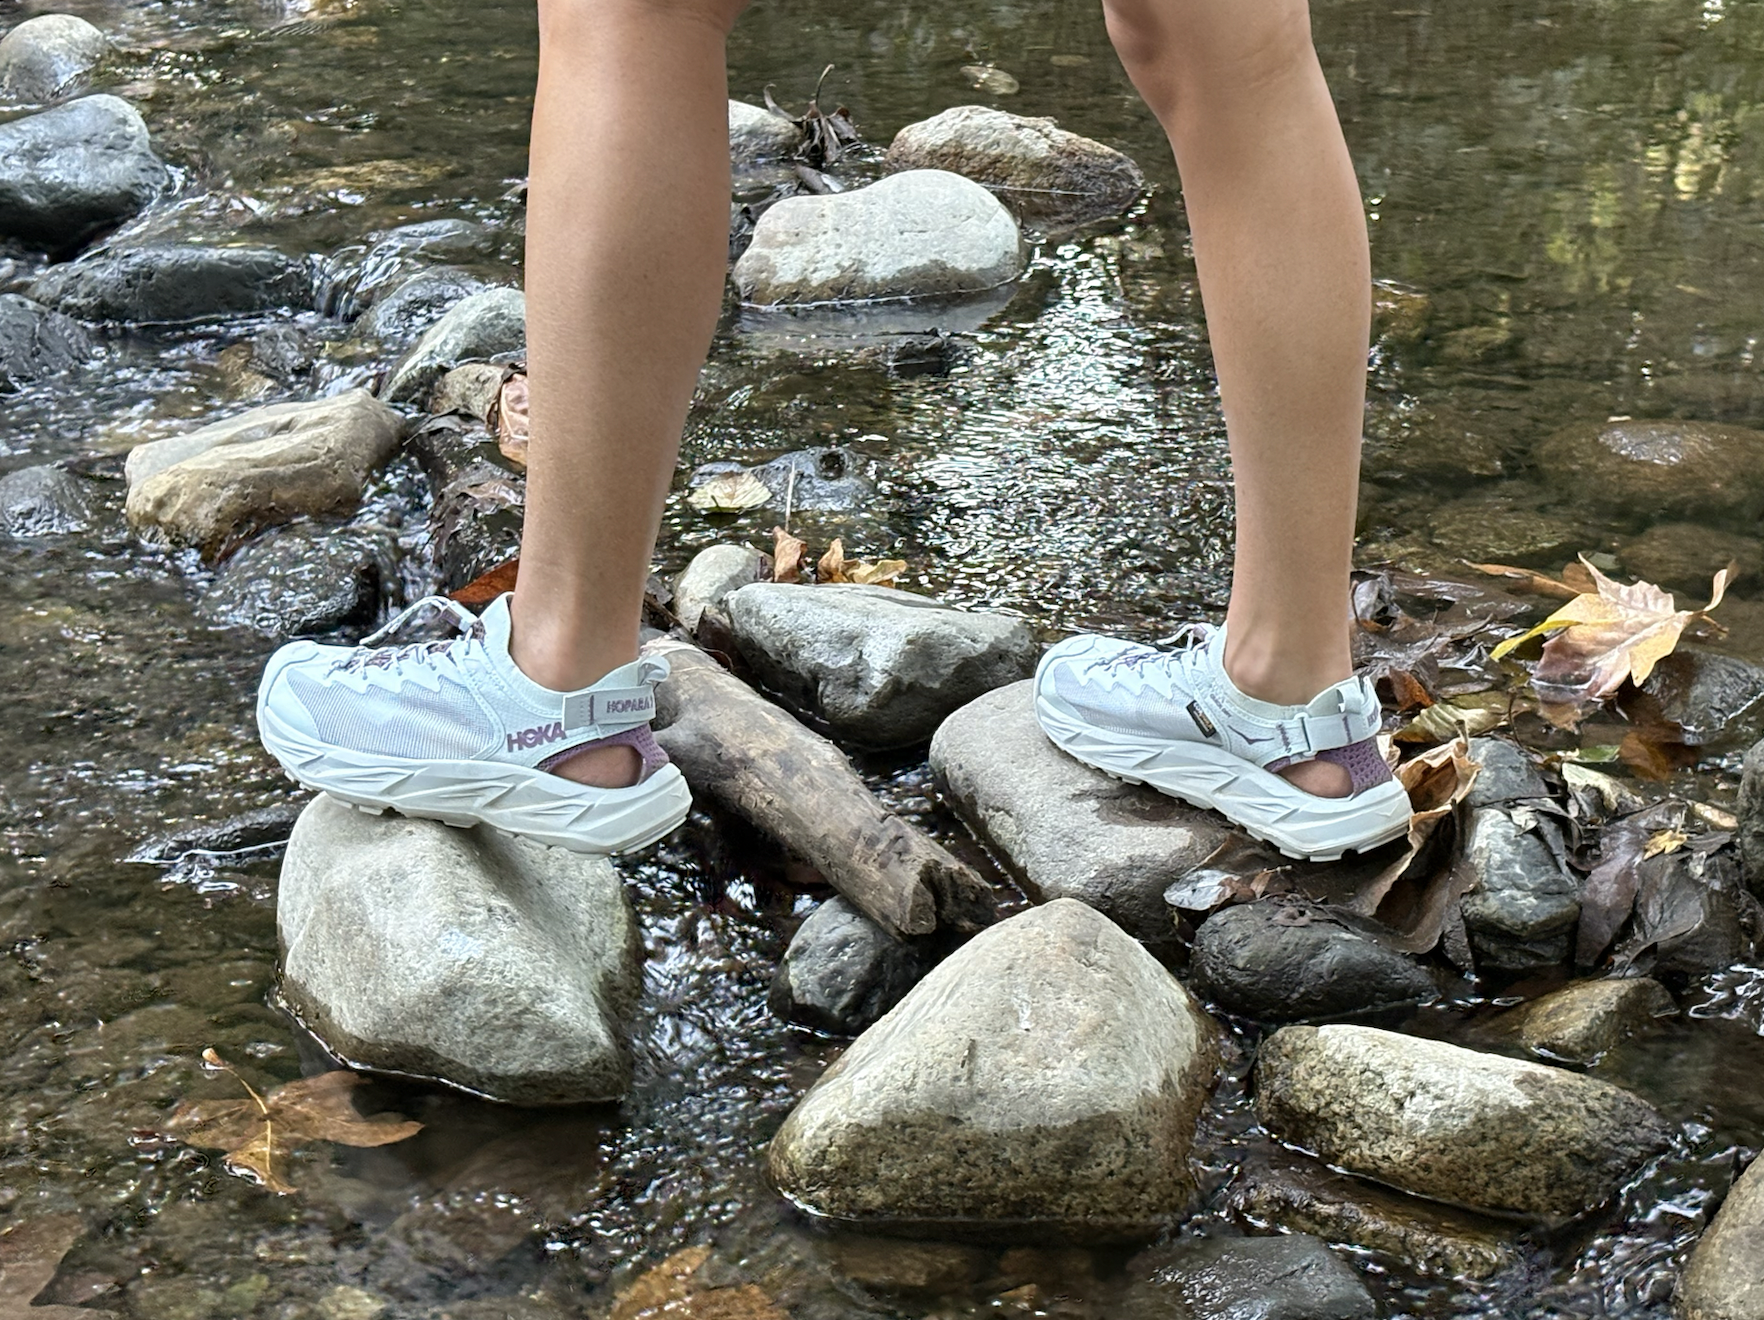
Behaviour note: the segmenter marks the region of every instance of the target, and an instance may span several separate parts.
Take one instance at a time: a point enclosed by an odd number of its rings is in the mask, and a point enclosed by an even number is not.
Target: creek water
[[[999,1267],[1042,1286],[1033,1304],[976,1286],[914,1300],[872,1294],[841,1276],[837,1243],[780,1202],[762,1176],[763,1143],[838,1047],[781,1027],[765,1008],[766,987],[792,924],[816,899],[779,884],[777,860],[700,818],[645,860],[626,866],[649,948],[637,1089],[617,1108],[526,1114],[423,1088],[379,1087],[375,1097],[428,1125],[413,1141],[369,1152],[317,1145],[295,1161],[296,1197],[275,1197],[154,1131],[180,1097],[225,1091],[197,1057],[210,1046],[266,1084],[297,1077],[310,1048],[273,1008],[275,860],[150,867],[121,861],[144,835],[286,799],[290,788],[257,747],[250,702],[266,642],[198,620],[201,565],[134,542],[122,527],[119,454],[130,444],[240,409],[217,355],[263,328],[265,317],[112,336],[96,369],[7,396],[0,414],[0,469],[71,459],[103,494],[98,532],[53,541],[0,541],[0,730],[0,1210],[10,1220],[71,1210],[88,1225],[47,1297],[149,1320],[364,1314],[360,1288],[394,1317],[600,1316],[630,1273],[700,1241],[797,1316],[1119,1315],[1124,1256],[1054,1251]],[[1492,0],[1475,6],[1318,0],[1315,29],[1369,202],[1375,275],[1425,295],[1424,329],[1386,335],[1375,348],[1362,540],[1367,559],[1505,559],[1558,567],[1574,549],[1611,553],[1641,527],[1601,523],[1526,467],[1532,444],[1560,424],[1631,414],[1764,424],[1757,308],[1764,304],[1764,164],[1753,128],[1764,114],[1764,5],[1733,0]],[[951,375],[900,379],[814,343],[783,345],[726,317],[688,430],[685,461],[762,459],[807,445],[842,443],[875,468],[877,499],[857,513],[806,515],[815,536],[845,535],[848,553],[906,558],[911,588],[1021,613],[1049,631],[1086,626],[1156,638],[1225,600],[1231,510],[1226,460],[1174,167],[1088,5],[758,0],[730,44],[731,93],[802,105],[821,71],[872,143],[948,105],[987,101],[1114,143],[1140,160],[1155,190],[1125,222],[1041,241],[1029,275]],[[241,237],[323,257],[397,224],[460,216],[507,240],[478,259],[488,279],[518,274],[518,203],[538,39],[529,0],[363,0],[283,10],[252,2],[81,3],[72,4],[126,47],[102,82],[140,105],[160,153],[183,169],[181,201],[149,221],[155,233]],[[1682,993],[1688,1015],[1617,1051],[1597,1073],[1647,1095],[1679,1126],[1677,1144],[1595,1220],[1536,1239],[1528,1267],[1485,1286],[1419,1276],[1373,1254],[1355,1258],[1391,1316],[1667,1316],[1676,1271],[1737,1162],[1764,1143],[1764,970],[1739,968]],[[1243,1154],[1267,1145],[1243,1099],[1241,1049],[1199,1147],[1212,1202]],[[916,762],[873,770],[889,801],[964,848]],[[773,518],[716,527],[676,500],[659,554],[669,570],[721,535],[759,536]],[[1502,987],[1480,987],[1409,1022],[1413,1030],[1468,1039]],[[1743,581],[1725,610],[1733,649],[1764,660],[1764,605]],[[1732,795],[1732,748],[1720,748],[1680,786],[1714,802]],[[969,87],[962,67],[1005,68],[1021,90],[1001,98]],[[394,472],[376,497],[396,521],[410,480]],[[341,345],[346,327],[307,322]]]

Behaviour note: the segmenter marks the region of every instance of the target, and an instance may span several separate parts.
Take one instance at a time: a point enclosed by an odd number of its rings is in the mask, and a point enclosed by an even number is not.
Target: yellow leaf
[[[736,513],[761,506],[771,499],[771,491],[749,471],[718,473],[688,495],[688,503],[703,513]]]
[[[862,561],[856,561],[846,566],[847,580],[855,584],[893,586],[896,578],[906,571],[907,565],[904,560],[883,560],[873,565]]]
[[[1674,852],[1683,847],[1689,840],[1689,835],[1681,829],[1667,828],[1654,832],[1648,839],[1641,854],[1643,859]]]

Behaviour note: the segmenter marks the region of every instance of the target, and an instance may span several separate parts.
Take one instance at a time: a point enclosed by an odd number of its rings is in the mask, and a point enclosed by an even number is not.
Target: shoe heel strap
[[[655,684],[667,678],[669,667],[664,658],[647,656],[614,670],[590,687],[568,694],[563,699],[561,720],[565,732],[591,731],[603,736],[651,723],[656,713]]]

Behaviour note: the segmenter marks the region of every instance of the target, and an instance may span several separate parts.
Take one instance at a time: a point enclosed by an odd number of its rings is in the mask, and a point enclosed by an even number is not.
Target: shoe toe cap
[[[316,736],[317,730],[311,714],[290,681],[293,674],[302,673],[315,680],[339,658],[350,654],[348,648],[328,647],[309,641],[295,641],[279,648],[266,663],[259,685],[257,707],[260,734],[269,750],[276,752],[275,736],[264,716],[273,711],[274,723],[310,737]]]

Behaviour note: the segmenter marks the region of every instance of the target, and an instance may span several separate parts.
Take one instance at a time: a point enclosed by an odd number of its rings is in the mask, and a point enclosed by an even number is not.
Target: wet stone
[[[1567,962],[1580,913],[1579,886],[1562,863],[1561,825],[1531,807],[1476,807],[1469,812],[1461,862],[1472,876],[1472,886],[1461,901],[1461,912],[1480,966],[1508,970],[1524,970]]]
[[[724,600],[741,653],[761,681],[798,708],[825,720],[835,738],[881,749],[906,747],[928,740],[946,716],[983,693],[1026,677],[1032,670],[1039,649],[1023,620],[999,614],[964,611],[895,588],[841,584],[811,585],[760,583],[743,587]]]
[[[1746,660],[1697,647],[1685,647],[1661,659],[1642,686],[1643,693],[1650,698],[1661,717],[1679,727],[1681,740],[1692,747],[1712,743],[1747,723],[1764,701],[1764,669]]]
[[[1570,426],[1541,441],[1533,457],[1545,477],[1565,493],[1604,513],[1657,519],[1706,517],[1756,519],[1764,510],[1764,432],[1734,426],[1683,420],[1653,420]]]
[[[266,847],[285,842],[308,800],[303,797],[297,800],[276,803],[215,822],[187,825],[144,839],[124,860],[141,863],[172,862],[192,852],[232,852]]]
[[[920,951],[886,931],[843,898],[835,897],[822,904],[805,920],[792,939],[774,977],[770,999],[773,1012],[785,1022],[833,1035],[856,1035],[874,1024],[923,977],[930,963]]]
[[[151,148],[145,123],[129,103],[111,95],[93,95],[0,125],[0,236],[17,238],[63,256],[77,250],[95,234],[135,215],[169,184],[170,174]]]
[[[827,1241],[826,1250],[834,1269],[842,1276],[870,1290],[887,1293],[943,1293],[978,1282],[985,1277],[993,1262],[989,1252],[955,1243],[916,1242],[897,1238],[883,1239],[840,1234]]]
[[[730,162],[737,167],[767,160],[781,159],[794,153],[803,140],[802,132],[788,119],[775,114],[763,107],[731,99],[728,104]]]
[[[1673,1015],[1678,1010],[1670,993],[1656,981],[1639,977],[1578,982],[1550,994],[1514,1012],[1519,1021],[1519,1039],[1525,1047],[1541,1057],[1590,1066],[1629,1035],[1661,1017]]]
[[[733,279],[742,302],[757,306],[851,303],[876,300],[959,296],[993,289],[1017,279],[1024,267],[1023,244],[1015,221],[999,200],[980,185],[944,170],[911,170],[846,193],[786,198],[767,209],[756,224],[751,243],[734,266]]]
[[[525,353],[525,299],[520,289],[492,288],[464,297],[435,322],[393,367],[380,394],[390,402],[408,402],[423,398],[447,371],[466,362],[517,357]]]
[[[1494,500],[1473,498],[1450,502],[1435,510],[1426,520],[1427,533],[1436,545],[1457,558],[1477,562],[1559,565],[1592,543],[1591,534],[1578,520],[1570,516],[1505,505]]]
[[[396,541],[385,529],[301,525],[270,532],[248,544],[226,561],[198,605],[198,615],[213,627],[243,627],[273,640],[345,632],[350,641],[374,628],[389,594],[397,588]]]
[[[906,1231],[960,1228],[964,1234],[998,1233],[1019,1242],[1038,1232],[1067,1233],[1094,1240],[1150,1234],[1182,1214],[1194,1190],[1188,1159],[1196,1118],[1218,1073],[1216,1027],[1160,963],[1105,918],[1077,901],[1057,900],[986,929],[933,970],[895,1009],[857,1040],[799,1103],[770,1145],[770,1169],[778,1187],[795,1202],[830,1218]]]
[[[431,821],[369,816],[322,795],[302,815],[291,837],[279,888],[277,918],[283,956],[283,995],[300,1020],[336,1054],[359,1067],[440,1079],[512,1103],[566,1104],[618,1098],[631,1083],[631,1062],[623,1028],[638,992],[636,926],[619,877],[609,861],[536,845],[489,829],[459,830]]]
[[[485,288],[484,282],[463,269],[442,266],[429,269],[412,276],[378,299],[356,324],[356,333],[375,340],[388,348],[402,349],[437,322],[451,307]]]
[[[1679,1293],[1681,1320],[1764,1320],[1764,1160],[1757,1160],[1734,1187],[1697,1247],[1683,1275]]]
[[[83,329],[71,319],[17,294],[0,294],[0,393],[13,392],[31,382],[65,371],[93,356],[93,344]]]
[[[184,322],[215,316],[311,306],[312,278],[305,262],[269,248],[158,244],[96,251],[74,262],[51,267],[30,286],[31,297],[85,321],[135,324]]]
[[[1541,799],[1549,797],[1549,790],[1538,763],[1525,749],[1506,739],[1482,737],[1469,739],[1469,756],[1481,766],[1471,789],[1464,802],[1470,808],[1494,806],[1526,799]]]
[[[1689,522],[1661,523],[1619,545],[1617,554],[1625,572],[1677,592],[1702,593],[1705,602],[1716,572],[1736,564],[1739,578],[1755,580],[1764,566],[1764,540],[1732,533]]]
[[[42,14],[19,23],[0,39],[0,102],[41,103],[78,89],[111,48],[105,34],[84,19],[70,14]]]
[[[1760,741],[1749,750],[1744,758],[1741,784],[1736,813],[1738,819],[1737,840],[1745,880],[1751,893],[1764,901],[1764,741]]]
[[[719,474],[746,471],[768,488],[774,507],[805,511],[849,510],[862,507],[874,497],[874,487],[864,475],[860,458],[852,450],[836,447],[816,447],[788,453],[750,468],[734,462],[714,461],[696,467],[688,480],[688,489],[695,489]]]
[[[436,384],[427,404],[427,411],[433,414],[458,413],[484,422],[509,373],[504,366],[490,363],[468,363],[446,373]]]
[[[1079,899],[1101,911],[1141,941],[1160,948],[1175,944],[1175,929],[1164,891],[1203,861],[1227,836],[1221,819],[1146,788],[1122,783],[1062,753],[1044,735],[1033,714],[1032,682],[1025,681],[987,693],[947,718],[930,743],[930,764],[954,809],[1001,857],[1032,898],[1043,901],[1064,897]]]
[[[1720,849],[1710,852],[1684,849],[1664,855],[1664,865],[1644,867],[1628,933],[1613,952],[1613,965],[1622,974],[1682,975],[1696,978],[1755,957],[1764,941],[1764,907],[1747,889],[1742,879],[1740,859],[1732,849]]]
[[[54,465],[40,465],[17,470],[0,478],[0,530],[11,536],[22,538],[70,534],[86,530],[92,525],[93,513],[85,488],[80,479]]]
[[[1385,946],[1318,904],[1268,900],[1227,907],[1206,919],[1194,939],[1191,970],[1199,987],[1227,1013],[1272,1022],[1344,1016],[1383,1007],[1421,1002],[1436,997],[1438,989],[1426,971],[1405,955]]]
[[[1123,1302],[1124,1320],[1296,1320],[1376,1320],[1378,1307],[1352,1267],[1316,1237],[1295,1234],[1265,1237],[1191,1239],[1145,1253],[1128,1264],[1130,1274],[1151,1270],[1150,1279],[1132,1286]]]
[[[700,551],[674,580],[672,609],[688,633],[695,631],[705,609],[722,605],[729,595],[740,588],[768,577],[769,556],[747,545],[720,543]]]
[[[337,252],[324,263],[319,280],[321,309],[341,319],[355,321],[383,297],[412,276],[435,265],[471,265],[496,256],[504,241],[486,225],[457,218],[444,218],[395,227],[373,237],[369,245],[353,245]]]
[[[1671,1129],[1653,1108],[1626,1090],[1564,1070],[1361,1026],[1333,1024],[1319,1027],[1287,1027],[1261,1043],[1255,1071],[1256,1108],[1261,1120],[1282,1140],[1311,1151],[1328,1163],[1423,1197],[1482,1210],[1554,1217],[1576,1215],[1606,1202],[1644,1161],[1664,1148]]]

